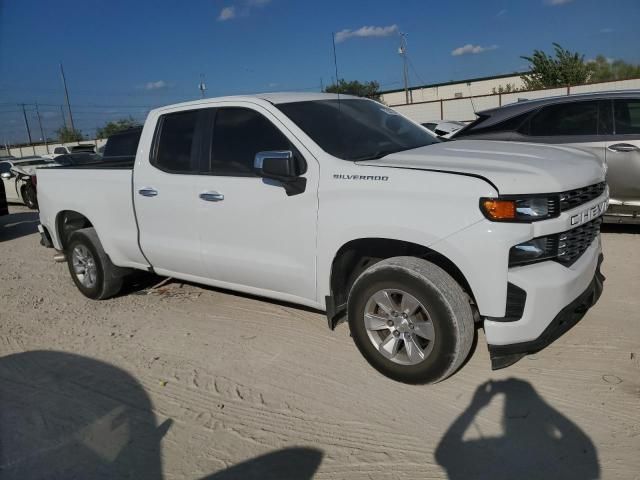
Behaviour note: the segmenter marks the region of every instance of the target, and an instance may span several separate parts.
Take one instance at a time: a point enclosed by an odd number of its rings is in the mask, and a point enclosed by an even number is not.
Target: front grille
[[[569,266],[573,264],[587,249],[591,245],[595,238],[599,235],[602,218],[597,218],[591,221],[573,229],[558,235],[558,252],[556,260],[564,265]]]
[[[560,193],[560,211],[565,211],[570,210],[590,201],[600,196],[605,190],[606,186],[606,182],[603,182],[596,184],[568,191]]]
[[[600,217],[575,228],[564,232],[535,238],[531,240],[512,247],[509,252],[509,267],[515,267],[550,260],[556,261],[567,267],[572,265],[587,249],[599,234],[602,218]]]

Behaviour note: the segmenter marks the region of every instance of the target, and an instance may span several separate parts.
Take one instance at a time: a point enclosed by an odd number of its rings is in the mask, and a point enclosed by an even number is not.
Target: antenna
[[[472,107],[474,114],[476,114],[476,108],[473,99],[473,95],[471,89],[471,84],[470,82],[466,82],[468,83],[466,84],[469,90],[469,97]]]
[[[409,91],[409,87],[408,85],[409,81],[408,76],[408,70],[407,47],[407,43],[406,38],[407,34],[403,32],[399,32],[400,38],[400,46],[398,49],[398,53],[403,59],[403,73],[404,85],[406,104],[412,103],[412,96]],[[411,102],[409,101],[411,97]]]
[[[336,87],[338,98],[338,102],[339,112],[341,109],[340,97],[339,84],[339,78],[338,74],[337,57],[336,52],[335,37],[335,33],[332,33],[333,52],[334,56],[334,64],[336,79]]]
[[[204,79],[204,74],[201,74],[200,77],[200,82],[198,86],[199,89],[201,93],[201,98],[205,98],[206,85]]]

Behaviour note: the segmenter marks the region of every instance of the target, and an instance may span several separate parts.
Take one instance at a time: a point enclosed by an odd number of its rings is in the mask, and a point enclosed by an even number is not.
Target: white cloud
[[[342,42],[354,37],[384,37],[392,35],[398,32],[398,26],[394,24],[389,26],[364,26],[356,30],[345,29],[336,33],[335,36],[335,41],[338,43]]]
[[[167,82],[163,80],[157,80],[159,81],[147,82],[144,87],[147,90],[155,90],[167,88],[168,86]]]
[[[218,21],[226,21],[232,19],[236,17],[236,13],[235,8],[234,6],[228,6],[230,7],[225,7],[221,10],[219,15],[218,17]]]
[[[612,28],[607,28],[609,27],[600,29],[600,33],[605,34],[613,33],[614,31],[614,29]]]
[[[507,10],[505,9],[503,9],[499,11],[496,16],[499,17],[504,16],[507,12]]]
[[[223,8],[220,12],[217,19],[219,21],[225,21],[240,17],[248,17],[252,9],[264,7],[272,2],[269,0],[244,0],[238,2],[239,6],[233,5]]]
[[[545,2],[547,5],[554,6],[559,6],[567,4],[573,2],[573,0],[545,0]]]
[[[459,56],[469,54],[478,54],[483,52],[497,49],[499,47],[496,45],[484,46],[469,44],[464,45],[464,46],[454,49],[451,53],[452,56]]]

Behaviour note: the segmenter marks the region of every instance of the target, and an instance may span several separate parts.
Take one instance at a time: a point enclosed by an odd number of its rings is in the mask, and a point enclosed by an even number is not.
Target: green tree
[[[496,88],[492,88],[492,92],[493,94],[497,94],[510,93],[519,91],[518,86],[517,88],[515,84],[507,83],[505,87],[501,84]]]
[[[370,98],[378,100],[380,95],[378,82],[373,81],[367,82],[362,82],[355,80],[351,81],[347,81],[343,79],[340,79],[337,84],[332,84],[327,86],[324,91],[327,93],[338,93]]]
[[[533,55],[520,57],[530,62],[530,72],[521,77],[527,90],[572,85],[578,85],[586,83],[590,80],[592,71],[589,65],[584,60],[584,55],[574,52],[565,49],[557,43],[553,43],[555,56],[550,55],[540,50],[534,50]]]
[[[102,139],[106,138],[115,133],[134,127],[140,126],[140,123],[136,122],[132,117],[128,117],[114,121],[107,122],[103,127],[97,130],[97,137]]]
[[[590,81],[599,82],[623,80],[633,78],[640,78],[640,65],[636,65],[628,63],[622,60],[615,60],[611,61],[607,59],[602,55],[598,55],[594,60],[588,63],[592,73]]]
[[[66,126],[64,126],[55,131],[58,138],[58,140],[62,143],[74,142],[83,140],[83,135],[79,130],[75,130]]]

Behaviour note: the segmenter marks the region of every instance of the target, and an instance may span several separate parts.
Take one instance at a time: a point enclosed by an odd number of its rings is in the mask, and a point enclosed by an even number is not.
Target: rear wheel
[[[22,198],[24,203],[28,208],[33,209],[38,209],[37,196],[36,191],[33,185],[29,184],[22,188]]]
[[[124,270],[112,264],[109,258],[103,249],[94,228],[86,228],[73,232],[70,236],[66,251],[68,267],[72,278],[78,289],[88,298],[99,300],[110,298],[119,292],[123,283]]]
[[[473,315],[467,296],[458,283],[447,273],[439,267],[425,260],[413,257],[394,257],[375,264],[361,274],[355,282],[349,295],[348,314],[350,329],[357,347],[372,366],[385,375],[395,380],[410,384],[434,383],[445,379],[457,370],[469,354],[475,333]]]

